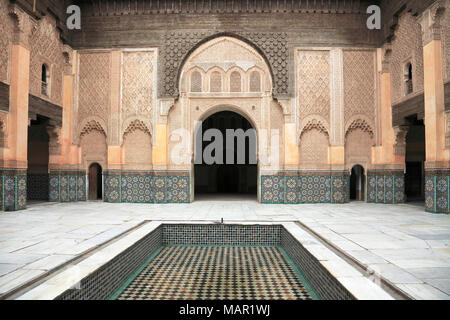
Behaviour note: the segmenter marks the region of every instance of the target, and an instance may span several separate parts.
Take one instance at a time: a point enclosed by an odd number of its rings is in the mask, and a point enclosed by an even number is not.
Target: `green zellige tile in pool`
[[[164,248],[142,271],[126,288],[118,297],[119,300],[219,300],[227,299],[234,300],[311,300],[312,296],[306,289],[296,272],[286,260],[279,248],[275,247],[228,247],[172,246]]]

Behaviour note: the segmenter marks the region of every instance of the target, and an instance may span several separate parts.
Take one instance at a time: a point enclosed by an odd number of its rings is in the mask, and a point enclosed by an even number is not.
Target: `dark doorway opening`
[[[28,159],[27,182],[27,200],[28,204],[36,202],[42,202],[49,201],[49,136],[47,132],[48,123],[49,119],[48,118],[37,115],[35,119],[32,119],[29,127],[28,128],[28,139],[27,154]]]
[[[97,163],[93,163],[89,168],[89,200],[102,200],[103,198],[102,185],[102,167]]]
[[[227,149],[227,129],[237,130],[242,129],[244,133],[253,128],[249,121],[240,115],[233,112],[225,111],[214,114],[202,122],[202,130],[197,132],[197,141],[202,141],[196,145],[195,184],[195,194],[198,201],[198,196],[202,197],[221,194],[230,199],[247,198],[251,197],[256,199],[257,191],[258,167],[256,163],[256,144],[252,144],[249,135],[245,139],[245,160],[239,164],[238,153],[238,149],[239,143],[237,138],[234,139],[234,149]],[[214,138],[209,141],[204,141],[201,135],[206,133],[210,129],[217,129],[221,134],[223,138],[222,152],[223,156],[223,164],[208,164],[202,156],[199,160],[199,155],[203,155],[205,150],[211,143],[215,142]],[[235,158],[232,165],[227,159]],[[256,140],[256,132],[253,131],[254,135],[254,140]],[[215,152],[211,153],[215,156]]]
[[[425,190],[424,185],[425,173],[424,166],[426,158],[425,143],[425,130],[424,121],[417,119],[417,116],[406,118],[409,125],[408,132],[406,138],[406,166],[405,185],[406,201],[411,202],[424,202],[425,196]]]
[[[352,169],[351,173],[350,184],[350,200],[359,201],[364,201],[365,199],[365,180],[364,169],[363,167],[359,165],[355,165]]]

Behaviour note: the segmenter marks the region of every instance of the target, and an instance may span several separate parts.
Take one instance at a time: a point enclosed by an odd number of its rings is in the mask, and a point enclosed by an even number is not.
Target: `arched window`
[[[253,71],[250,75],[250,92],[260,92],[261,90],[261,80],[260,73],[256,71]]]
[[[413,70],[412,65],[411,63],[407,63],[405,67],[404,82],[405,80],[405,94],[407,95],[412,93],[413,91]]]
[[[191,92],[202,92],[202,77],[199,71],[194,71],[191,76]]]
[[[222,77],[220,73],[216,71],[211,74],[210,83],[210,91],[213,92],[222,92]]]
[[[239,72],[235,71],[231,73],[230,80],[230,91],[233,92],[241,92],[241,76]]]
[[[42,95],[48,96],[49,90],[49,79],[50,81],[49,73],[49,69],[47,65],[45,64],[42,65],[41,82],[41,91]]]

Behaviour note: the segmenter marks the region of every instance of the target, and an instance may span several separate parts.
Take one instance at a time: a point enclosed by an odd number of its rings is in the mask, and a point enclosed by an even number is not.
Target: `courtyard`
[[[376,282],[378,275],[411,299],[450,299],[450,221],[447,215],[428,214],[419,205],[387,205],[356,202],[343,205],[334,204],[294,205],[264,205],[243,196],[226,198],[209,196],[190,204],[112,204],[101,202],[59,203],[37,203],[29,205],[25,211],[0,214],[0,295],[4,298],[14,298],[14,292],[18,292],[40,278],[48,275],[58,268],[75,260],[90,251],[134,228],[138,229],[144,221],[196,223],[205,222],[243,223],[284,223],[296,222],[298,229],[302,227],[319,236],[324,240],[373,272],[371,279]],[[352,277],[346,265],[334,266],[335,275]],[[307,248],[317,256],[326,254],[321,249]],[[353,285],[357,286],[358,282],[354,281]]]

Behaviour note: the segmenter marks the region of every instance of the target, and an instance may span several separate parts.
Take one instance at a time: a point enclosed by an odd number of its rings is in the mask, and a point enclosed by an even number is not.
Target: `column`
[[[406,132],[404,128],[393,128],[392,123],[391,79],[390,66],[390,60],[391,49],[390,44],[385,44],[384,48],[379,48],[377,52],[377,68],[379,80],[380,111],[379,118],[381,131],[380,138],[381,144],[372,148],[372,162],[373,166],[372,170],[368,171],[367,192],[367,201],[370,202],[391,204],[398,203],[403,203],[405,198],[404,186],[405,156],[404,152]]]
[[[26,186],[27,176],[27,170],[28,126],[29,122],[28,113],[29,78],[30,60],[29,39],[32,32],[34,21],[32,18],[16,5],[11,5],[10,9],[10,13],[15,19],[17,24],[14,42],[12,46],[11,59],[11,70],[10,93],[8,124],[8,147],[4,154],[2,169],[2,210],[9,211],[14,211],[26,208],[27,192]]]
[[[443,59],[442,52],[440,18],[444,9],[441,1],[437,1],[418,18],[422,28],[422,32],[424,63],[424,84],[425,106],[426,148],[425,179],[425,204],[427,212],[440,213],[450,213],[449,195],[450,175],[450,159],[449,154],[446,150],[445,139],[445,117],[444,84],[443,80],[442,65]]]

